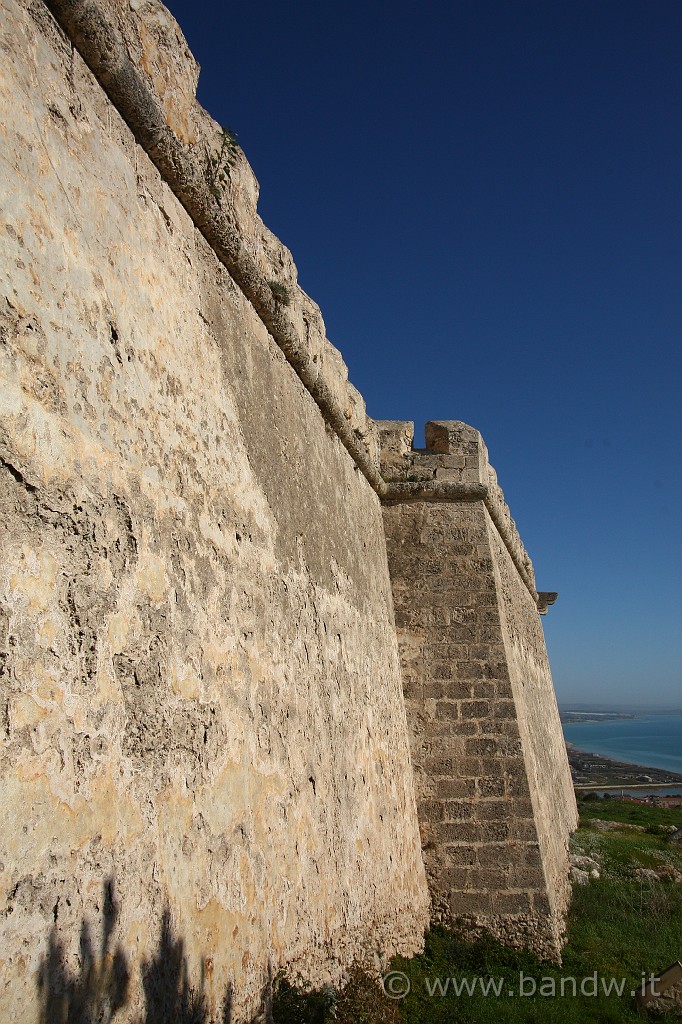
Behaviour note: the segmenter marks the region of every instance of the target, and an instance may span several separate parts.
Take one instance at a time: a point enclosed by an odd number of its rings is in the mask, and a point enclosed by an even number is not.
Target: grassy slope
[[[424,956],[394,965],[409,976],[413,992],[399,1005],[406,1024],[447,1024],[484,1022],[601,1024],[639,1020],[630,993],[641,984],[642,974],[660,971],[682,956],[682,883],[633,876],[632,871],[643,867],[682,872],[682,848],[668,843],[660,835],[624,830],[602,832],[590,826],[590,817],[645,825],[682,824],[681,811],[663,811],[611,800],[588,805],[575,838],[575,850],[596,858],[602,866],[601,878],[575,888],[562,967],[558,968],[540,962],[528,954],[508,950],[490,940],[474,944],[465,943],[442,931],[429,934]],[[478,982],[476,995],[427,996],[427,980],[432,987],[434,978],[506,978],[500,996],[482,996]],[[627,977],[623,996],[603,994],[602,981]],[[535,997],[508,996],[509,988],[519,991],[520,971],[526,977],[525,991],[533,989],[531,977],[538,983]],[[585,995],[580,995],[580,983],[596,973],[600,995],[591,995],[593,982],[585,982]],[[573,997],[570,977],[575,977],[579,993]],[[682,1021],[682,1013],[665,1019]],[[560,996],[563,978],[565,996]]]
[[[583,825],[587,824],[590,819],[599,818],[607,820],[650,826],[656,824],[682,826],[682,808],[659,808],[610,798],[606,799],[588,800],[583,799],[579,800],[580,820]]]
[[[528,953],[509,950],[490,938],[470,944],[443,930],[429,933],[424,954],[411,960],[396,959],[392,966],[409,977],[411,993],[401,1001],[388,1000],[369,978],[356,971],[344,992],[303,995],[285,986],[275,1000],[273,1019],[276,1024],[461,1024],[613,1024],[640,1021],[630,993],[641,985],[642,975],[658,972],[682,957],[682,882],[632,875],[641,867],[671,874],[682,873],[682,847],[670,843],[656,830],[662,825],[682,825],[682,809],[665,811],[613,800],[581,803],[581,826],[574,838],[574,851],[594,857],[601,864],[601,877],[575,888],[562,967],[541,962]],[[500,994],[481,995],[480,982],[475,982],[475,994],[454,994],[451,981],[447,995],[430,995],[436,979],[474,982],[474,978],[504,980]],[[604,831],[589,824],[595,818],[642,825],[653,830],[645,832],[623,829]],[[622,995],[603,993],[603,981],[626,979]],[[518,995],[522,973],[526,993],[536,987],[535,996]],[[682,1021],[682,1013],[665,1016],[666,1021]],[[599,995],[591,995],[596,971]],[[571,978],[575,978],[578,994],[574,995]]]

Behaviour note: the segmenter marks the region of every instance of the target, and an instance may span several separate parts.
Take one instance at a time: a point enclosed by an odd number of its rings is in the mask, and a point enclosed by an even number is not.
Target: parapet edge
[[[380,498],[391,501],[420,500],[484,500],[526,586],[537,603],[533,569],[487,457],[487,450],[479,432],[460,421],[431,421],[427,426],[427,450],[420,452],[413,449],[414,426],[407,421],[376,421],[367,415],[363,396],[348,380],[348,369],[339,351],[329,341],[320,309],[298,284],[296,267],[290,252],[263,223],[257,212],[259,187],[253,171],[233,135],[214,120],[195,98],[200,69],[175,18],[158,0],[131,0],[126,6],[114,0],[43,0],[183,207],[249,301],[318,406],[324,418]]]
[[[379,471],[378,437],[374,421],[367,415],[363,397],[348,380],[348,369],[339,351],[329,342],[319,307],[298,285],[297,270],[289,250],[271,233],[257,214],[258,182],[233,133],[219,125],[195,98],[200,69],[174,17],[158,0],[130,0],[125,5],[115,0],[44,0],[45,4],[127,124],[139,144],[246,297],[320,409],[323,416],[375,491],[381,495],[384,487]]]
[[[497,475],[488,458],[488,450],[479,431],[461,420],[428,421],[425,427],[426,449],[414,449],[414,423],[410,421],[377,421],[380,449],[380,469],[385,488],[382,495],[383,502],[446,501],[469,501],[482,500],[524,583],[542,615],[546,612],[549,602],[541,601],[537,592],[533,565],[522,541],[497,479]]]

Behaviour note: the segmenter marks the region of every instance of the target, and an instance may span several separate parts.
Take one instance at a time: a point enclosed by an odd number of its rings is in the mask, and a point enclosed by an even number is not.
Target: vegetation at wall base
[[[327,986],[317,991],[310,991],[299,985],[292,985],[287,979],[279,978],[275,985],[273,1003],[273,1024],[364,1024],[402,1024],[403,1018],[396,1002],[387,999],[377,982],[367,974],[357,968],[349,972],[349,978],[343,988],[337,992]]]
[[[471,943],[447,929],[429,932],[423,955],[410,959],[396,958],[390,967],[409,979],[410,992],[403,1000],[389,1000],[372,979],[356,970],[342,992],[315,1003],[315,995],[288,987],[285,999],[275,997],[273,1020],[277,1024],[439,1024],[609,1024],[641,1021],[632,993],[641,988],[643,975],[647,979],[682,957],[682,847],[669,842],[670,825],[682,825],[681,809],[664,810],[612,799],[588,803],[573,841],[576,853],[598,862],[600,876],[575,887],[562,966],[540,961],[530,953],[508,949],[490,937]],[[682,1022],[682,1010],[661,1015],[651,1010],[649,1020]],[[604,827],[603,821],[621,823],[625,828]]]

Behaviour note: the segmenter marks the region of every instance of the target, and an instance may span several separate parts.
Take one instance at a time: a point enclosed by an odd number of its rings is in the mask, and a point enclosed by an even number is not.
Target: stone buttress
[[[388,421],[379,424],[382,444],[382,473],[388,485],[384,501],[384,518],[425,861],[432,899],[432,917],[435,923],[463,923],[471,932],[483,927],[512,944],[527,945],[552,958],[558,957],[569,894],[567,848],[569,832],[576,827],[575,803],[539,615],[557,595],[536,593],[532,566],[510,516],[479,432],[457,420],[426,424],[426,450],[414,451],[412,423]]]

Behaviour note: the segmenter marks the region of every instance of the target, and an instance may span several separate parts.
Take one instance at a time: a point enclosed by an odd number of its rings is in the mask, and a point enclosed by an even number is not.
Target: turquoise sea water
[[[649,715],[636,718],[602,722],[567,724],[563,726],[565,739],[581,750],[598,754],[625,762],[662,769],[682,774],[682,714],[674,715]]]

